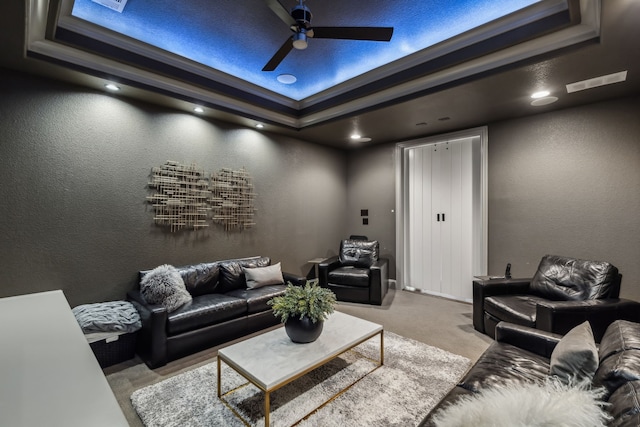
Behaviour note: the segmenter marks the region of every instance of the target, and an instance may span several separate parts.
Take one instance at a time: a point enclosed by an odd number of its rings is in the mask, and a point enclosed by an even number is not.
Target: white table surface
[[[265,390],[271,390],[308,369],[325,361],[330,357],[340,354],[353,346],[355,342],[374,336],[381,332],[384,327],[375,323],[339,312],[334,312],[324,323],[323,331],[318,339],[311,343],[301,344],[293,343],[287,335],[284,327],[268,332],[219,350],[218,353],[224,362],[229,364],[257,385]]]
[[[104,375],[73,314],[63,292],[58,290],[0,299],[0,425],[15,427],[102,427],[129,426]]]

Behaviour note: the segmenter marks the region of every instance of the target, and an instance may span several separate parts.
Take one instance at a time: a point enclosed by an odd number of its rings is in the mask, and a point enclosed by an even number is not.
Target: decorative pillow
[[[557,377],[560,381],[566,384],[578,384],[591,382],[598,367],[599,363],[598,353],[591,327],[588,321],[586,321],[572,329],[558,342],[551,355],[550,362],[550,374]]]
[[[243,268],[265,267],[270,265],[271,261],[269,257],[253,257],[242,259],[225,261],[220,264],[220,274],[219,283],[216,291],[220,293],[226,293],[235,290],[246,289],[246,280],[244,275]]]
[[[504,387],[487,389],[477,394],[465,395],[453,404],[443,408],[434,415],[433,421],[436,427],[511,427],[516,426],[539,427],[555,426],[572,427],[604,427],[611,417],[602,407],[607,404],[602,400],[603,389],[588,389],[566,385],[551,378],[543,384],[527,383],[516,383]]]
[[[265,267],[249,268],[242,267],[245,275],[247,287],[249,289],[253,289],[269,285],[284,284],[284,281],[281,269],[281,262],[273,265]]]
[[[173,266],[165,264],[155,268],[146,274],[140,281],[140,290],[141,294],[146,301],[151,304],[158,304],[164,306],[168,312],[173,312],[185,304],[192,301],[192,297],[186,289],[184,282],[180,274]]]

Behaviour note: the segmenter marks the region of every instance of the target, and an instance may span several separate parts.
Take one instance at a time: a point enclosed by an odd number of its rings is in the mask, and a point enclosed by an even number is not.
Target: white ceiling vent
[[[623,71],[621,72],[615,73],[594,78],[577,82],[571,83],[566,85],[567,93],[570,93],[580,91],[597,87],[625,81],[627,76],[627,71]]]
[[[91,0],[94,2],[116,11],[122,13],[123,10],[128,0]]]

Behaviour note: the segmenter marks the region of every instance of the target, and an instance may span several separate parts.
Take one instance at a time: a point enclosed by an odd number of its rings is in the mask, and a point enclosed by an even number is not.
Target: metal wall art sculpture
[[[225,230],[250,228],[255,225],[253,217],[255,210],[253,203],[256,196],[251,177],[244,168],[237,170],[226,169],[224,168],[217,173],[211,175],[209,188],[211,193],[210,199],[213,212],[213,221],[224,225]]]
[[[239,170],[223,169],[209,177],[194,163],[187,165],[174,161],[167,161],[164,165],[152,168],[150,181],[147,186],[155,189],[155,193],[145,199],[154,207],[154,221],[157,225],[170,227],[172,233],[184,228],[195,230],[208,227],[210,217],[209,213],[213,211],[212,220],[223,225],[226,231],[234,229],[246,229],[255,225],[253,217],[255,210],[253,203],[256,196],[251,177],[244,168]]]

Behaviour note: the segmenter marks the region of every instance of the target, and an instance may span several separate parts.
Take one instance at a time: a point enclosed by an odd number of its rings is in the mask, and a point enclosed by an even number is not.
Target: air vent
[[[94,2],[101,5],[113,10],[118,11],[116,12],[122,13],[123,10],[128,0],[91,0]]]
[[[621,72],[615,73],[590,79],[572,83],[566,85],[567,93],[570,93],[580,91],[597,87],[625,81],[627,76],[627,71],[623,71]]]

